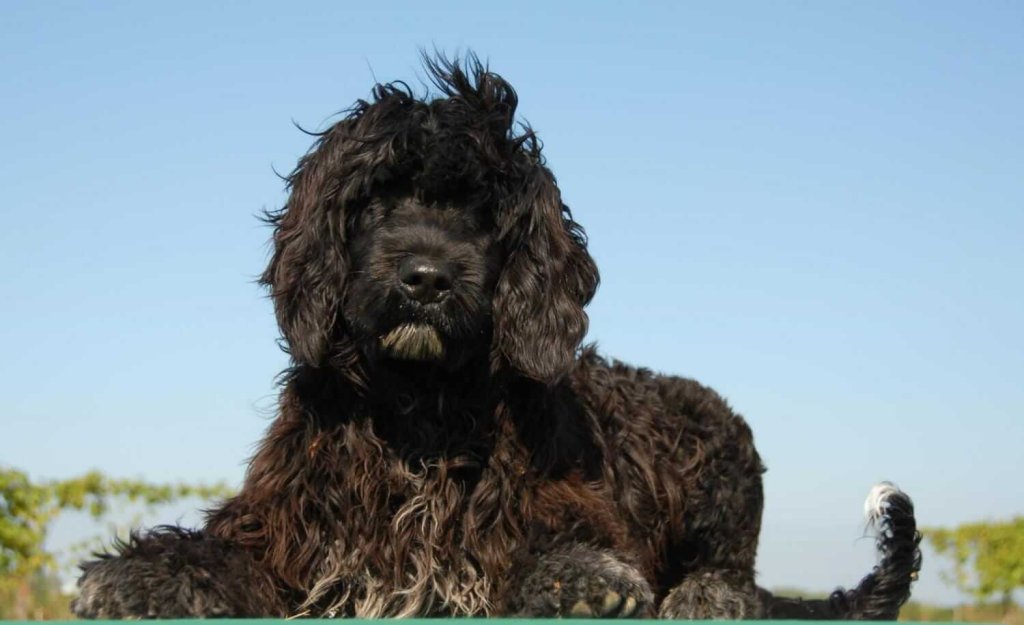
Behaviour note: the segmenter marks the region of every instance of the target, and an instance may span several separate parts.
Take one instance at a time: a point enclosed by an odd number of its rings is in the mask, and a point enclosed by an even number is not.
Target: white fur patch
[[[881,482],[873,487],[866,500],[864,506],[864,510],[867,521],[871,524],[876,524],[887,511],[891,498],[901,492],[896,486],[889,482]]]
[[[382,347],[393,357],[405,360],[428,361],[440,360],[444,355],[444,346],[440,335],[436,329],[431,326],[423,324],[404,324],[395,328],[380,339]]]

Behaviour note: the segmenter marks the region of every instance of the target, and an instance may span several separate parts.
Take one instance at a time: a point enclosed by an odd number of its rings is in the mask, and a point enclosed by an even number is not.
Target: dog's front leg
[[[584,544],[576,543],[555,548],[547,552],[519,558],[508,580],[505,607],[507,615],[526,617],[642,618],[652,615],[654,598],[650,585],[636,568],[619,557],[611,550],[595,548]]]
[[[229,541],[178,528],[165,527],[140,535],[135,535],[126,543],[118,545],[114,554],[107,554],[82,566],[83,574],[79,581],[79,595],[72,603],[72,609],[79,618],[122,619],[284,616],[284,610],[269,577],[258,567],[249,551]]]

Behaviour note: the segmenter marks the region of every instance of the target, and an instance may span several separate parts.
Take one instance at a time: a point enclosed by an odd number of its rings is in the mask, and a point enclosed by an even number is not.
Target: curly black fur
[[[268,217],[274,227],[274,254],[264,275],[293,366],[285,374],[279,414],[257,451],[240,492],[211,512],[199,533],[167,528],[135,537],[111,556],[86,564],[75,611],[88,617],[336,615],[340,616],[553,615],[595,616],[892,618],[909,593],[910,578],[919,565],[912,507],[889,505],[881,565],[856,589],[820,603],[775,598],[755,586],[754,565],[762,508],[762,466],[747,425],[715,392],[695,382],[605,361],[581,343],[588,325],[584,308],[595,293],[599,277],[581,229],[564,203],[532,130],[514,125],[517,97],[511,86],[471,57],[467,62],[426,61],[440,96],[419,99],[402,83],[379,85],[341,121],[323,133],[289,178],[290,197],[284,208]]]

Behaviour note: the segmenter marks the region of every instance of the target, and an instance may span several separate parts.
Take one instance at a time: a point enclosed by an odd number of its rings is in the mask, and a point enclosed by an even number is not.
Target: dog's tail
[[[852,590],[837,589],[828,599],[812,600],[777,597],[763,590],[765,618],[776,619],[859,620],[896,620],[900,607],[909,599],[911,583],[916,580],[921,566],[920,534],[917,530],[913,504],[910,498],[893,484],[884,481],[873,488],[864,504],[868,523],[878,531],[877,546],[880,556],[879,564]]]

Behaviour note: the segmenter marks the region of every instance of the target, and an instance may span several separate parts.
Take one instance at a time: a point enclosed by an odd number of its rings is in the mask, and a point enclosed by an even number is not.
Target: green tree
[[[952,529],[926,529],[923,533],[938,554],[950,557],[954,564],[952,581],[956,587],[982,601],[995,597],[1001,600],[1005,606],[1011,605],[1013,593],[1024,588],[1024,517],[1017,517],[1007,522],[982,522],[966,524]]]
[[[72,510],[84,511],[96,519],[102,519],[113,507],[135,503],[150,507],[192,497],[207,499],[227,496],[231,493],[224,485],[154,484],[139,480],[113,479],[95,471],[71,479],[34,482],[21,470],[0,466],[0,598],[14,598],[14,606],[7,615],[0,608],[0,617],[25,617],[25,602],[30,601],[34,589],[47,580],[54,584],[57,558],[45,550],[45,539],[51,522],[63,511]]]

